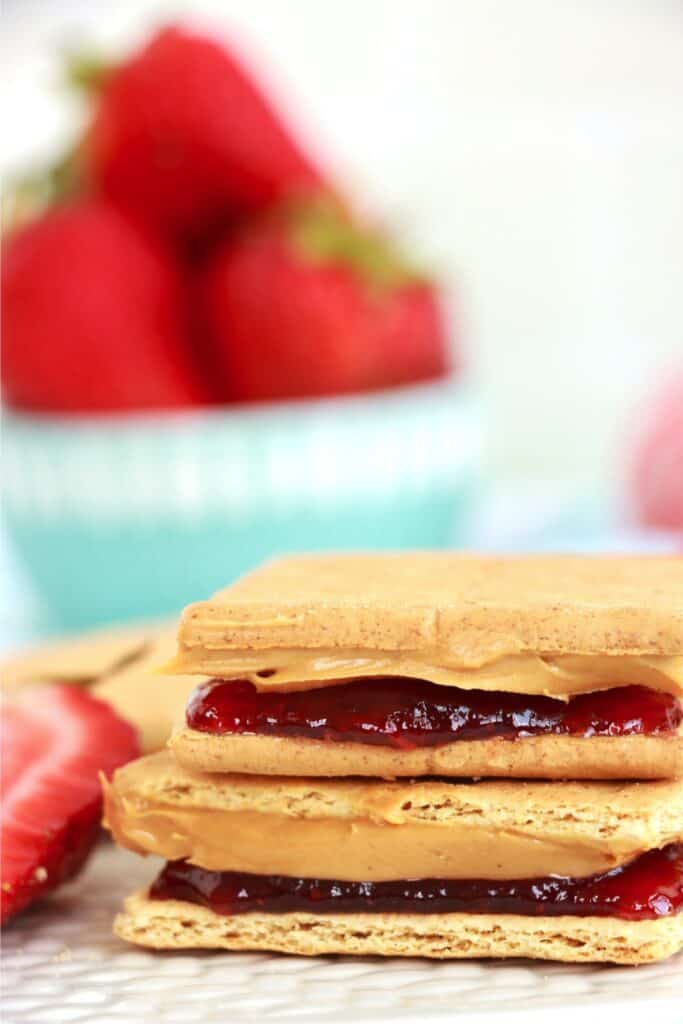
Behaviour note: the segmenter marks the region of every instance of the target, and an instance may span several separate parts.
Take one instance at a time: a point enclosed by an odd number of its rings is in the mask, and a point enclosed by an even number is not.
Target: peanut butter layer
[[[556,874],[579,877],[602,872],[683,837],[683,783],[506,783],[395,782],[277,778],[196,774],[180,767],[168,754],[156,754],[121,768],[105,791],[105,821],[117,842],[138,852],[157,854],[169,860],[184,858],[207,869],[372,881],[427,877],[512,879]]]
[[[178,900],[150,900],[144,891],[132,894],[113,924],[116,935],[127,941],[155,949],[216,948],[236,950],[268,950],[301,955],[340,954],[423,957],[453,959],[518,957],[588,963],[645,964],[668,958],[683,948],[683,915],[654,921],[632,922],[607,918],[537,917],[460,913],[437,915],[411,914],[328,914],[292,913],[282,914],[248,913],[233,917],[223,917],[204,907]]]
[[[564,700],[582,693],[632,684],[683,696],[683,656],[634,656],[521,654],[504,656],[479,667],[468,667],[457,657],[444,650],[404,652],[320,649],[316,651],[287,649],[230,652],[197,648],[180,655],[170,667],[175,672],[182,666],[184,672],[224,678],[247,678],[261,691],[295,692],[335,685],[356,678],[367,678],[370,686],[373,678],[392,676],[424,679],[440,685],[489,691],[542,695]]]
[[[267,564],[211,598],[185,609],[180,626],[178,653],[170,671],[227,677],[246,676],[263,689],[300,689],[334,684],[338,680],[376,675],[409,675],[445,685],[569,698],[574,694],[633,683],[683,695],[683,558],[541,557],[494,558],[459,554],[422,552],[391,555],[300,556]]]
[[[683,777],[683,727],[672,737],[633,736],[580,738],[569,736],[537,736],[515,741],[499,738],[470,741],[462,740],[436,747],[401,750],[352,742],[329,742],[313,739],[255,735],[215,735],[181,727],[171,737],[169,745],[181,765],[196,771],[320,777],[363,776],[386,778],[428,776],[560,779],[670,779]]]

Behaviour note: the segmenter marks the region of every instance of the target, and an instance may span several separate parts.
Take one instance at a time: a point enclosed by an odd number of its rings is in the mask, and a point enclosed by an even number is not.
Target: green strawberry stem
[[[89,51],[85,51],[78,53],[67,54],[65,66],[65,79],[68,86],[86,94],[91,95],[99,90],[110,75],[113,69],[113,65],[101,57]]]
[[[3,204],[3,226],[6,233],[11,233],[39,216],[50,206],[58,202],[66,201],[81,193],[84,189],[76,147],[72,147],[56,162],[43,168],[17,176],[14,180],[10,181]]]
[[[424,275],[409,263],[391,240],[376,229],[356,222],[336,202],[323,199],[319,201],[293,207],[289,212],[288,225],[290,239],[301,256],[314,262],[342,264],[353,268],[370,287],[378,291],[390,290],[412,282],[424,280]]]
[[[38,216],[48,207],[58,202],[67,200],[85,191],[82,163],[79,158],[79,143],[68,148],[55,162],[19,175],[10,182],[3,205],[3,225],[6,232],[12,232]],[[97,94],[111,72],[113,65],[92,52],[69,53],[65,60],[65,80],[68,87],[90,96]]]

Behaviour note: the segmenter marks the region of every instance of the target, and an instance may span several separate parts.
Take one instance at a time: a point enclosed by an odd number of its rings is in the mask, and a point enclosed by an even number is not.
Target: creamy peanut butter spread
[[[232,651],[203,647],[184,648],[168,669],[174,672],[249,679],[261,691],[298,691],[337,685],[349,679],[376,676],[401,676],[425,679],[443,686],[548,696],[564,700],[581,693],[629,685],[640,685],[683,697],[683,656],[659,656],[515,654],[478,664],[467,662],[447,650],[419,651],[371,651],[359,649],[285,649]]]
[[[158,855],[168,860],[183,859],[210,870],[371,881],[417,878],[466,878],[511,879],[557,875],[579,877],[605,871],[636,857],[644,849],[635,836],[590,837],[516,829],[502,829],[470,821],[442,823],[408,821],[393,813],[382,819],[380,806],[375,817],[298,817],[286,814],[223,810],[216,808],[171,806],[106,787],[105,822],[117,843],[138,853]]]

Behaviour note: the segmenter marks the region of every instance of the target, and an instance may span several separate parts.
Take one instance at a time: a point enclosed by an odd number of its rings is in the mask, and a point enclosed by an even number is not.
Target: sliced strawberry
[[[98,772],[110,775],[116,768],[139,754],[135,730],[103,703],[81,689],[65,685],[27,687],[3,702],[0,714],[0,736],[3,800],[0,821],[2,895],[0,920],[5,920],[79,871],[98,836],[101,800]]]

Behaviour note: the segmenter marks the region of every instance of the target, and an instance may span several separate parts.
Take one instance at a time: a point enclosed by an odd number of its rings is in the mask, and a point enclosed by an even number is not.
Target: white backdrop
[[[678,0],[315,0],[116,0],[6,0],[1,60],[5,104],[2,157],[5,168],[45,153],[61,139],[77,112],[56,93],[59,46],[93,40],[116,51],[157,23],[189,12],[238,40],[286,97],[302,124],[374,208],[387,211],[453,285],[461,307],[467,338],[490,408],[488,459],[497,478],[560,477],[585,485],[613,477],[632,410],[657,376],[683,357],[683,8]]]

